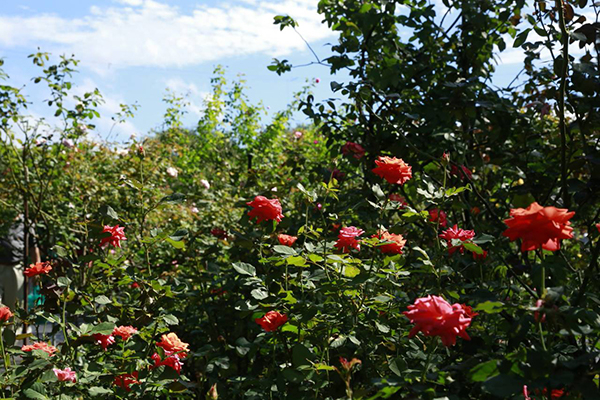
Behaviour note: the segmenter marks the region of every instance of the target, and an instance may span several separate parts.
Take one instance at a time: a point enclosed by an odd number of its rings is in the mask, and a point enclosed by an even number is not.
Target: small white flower
[[[275,187],[274,187],[270,190],[273,192],[277,192],[277,188]]]
[[[299,131],[295,131],[294,134],[295,138],[298,139],[302,138],[303,134],[303,132]]]
[[[172,167],[168,167],[166,170],[167,174],[172,177],[175,178],[177,178],[178,174],[178,170],[176,168]]]
[[[203,179],[201,179],[200,182],[206,189],[210,189],[210,184],[207,180]]]
[[[194,207],[191,208],[191,212],[195,214],[199,212],[199,209],[198,208],[194,206]]]
[[[70,148],[73,148],[74,146],[74,142],[70,139],[63,139],[62,142],[63,146]]]

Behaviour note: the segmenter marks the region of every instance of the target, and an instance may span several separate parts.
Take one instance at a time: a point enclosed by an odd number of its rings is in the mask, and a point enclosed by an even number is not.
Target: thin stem
[[[559,23],[561,32],[562,52],[562,60],[558,102],[559,110],[559,122],[561,138],[561,188],[563,205],[568,208],[570,204],[570,199],[568,193],[567,179],[568,177],[566,150],[567,145],[566,143],[567,129],[565,117],[566,82],[568,73],[569,55],[568,49],[569,39],[567,29],[566,29],[563,0],[556,0],[556,6],[559,16]]]
[[[5,371],[8,372],[10,364],[9,358],[7,357],[4,346],[3,339],[3,328],[1,324],[0,327],[0,351],[2,355],[4,361]]]

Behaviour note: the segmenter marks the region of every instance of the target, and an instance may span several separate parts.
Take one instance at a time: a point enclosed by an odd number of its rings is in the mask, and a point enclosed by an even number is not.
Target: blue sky
[[[210,79],[214,65],[221,64],[227,67],[229,79],[244,73],[252,102],[261,101],[273,111],[282,109],[308,80],[320,79],[313,91],[317,99],[333,97],[329,84],[333,80],[344,80],[345,76],[331,77],[326,66],[313,66],[299,68],[281,76],[266,70],[273,57],[284,58],[299,64],[314,60],[301,38],[290,30],[281,31],[272,23],[274,15],[289,14],[299,22],[299,30],[322,58],[328,55],[328,43],[336,41],[336,36],[319,22],[323,19],[316,11],[318,0],[89,0],[22,0],[6,2],[0,12],[0,55],[5,61],[5,70],[11,77],[10,83],[17,86],[26,85],[25,91],[33,101],[45,96],[29,79],[37,73],[27,56],[39,48],[55,55],[74,54],[81,62],[75,81],[80,92],[89,91],[97,87],[103,94],[106,102],[99,110],[103,118],[98,125],[98,136],[105,137],[112,125],[110,118],[119,110],[119,104],[137,102],[140,106],[134,119],[115,128],[116,138],[123,141],[133,133],[142,135],[161,123],[165,108],[161,100],[168,87],[179,93],[187,93],[191,105],[185,123],[191,127],[199,117],[204,96],[210,91]],[[519,71],[522,55],[518,50],[510,49],[502,57],[497,83],[507,83]],[[39,117],[48,115],[42,106],[33,106],[30,111]],[[295,122],[307,122],[299,112]]]

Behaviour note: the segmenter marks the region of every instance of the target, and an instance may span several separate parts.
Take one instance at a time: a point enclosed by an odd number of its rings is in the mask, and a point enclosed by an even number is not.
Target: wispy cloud
[[[117,0],[110,6],[92,6],[87,15],[79,18],[67,18],[52,14],[43,14],[27,16],[0,16],[0,46],[7,48],[32,48],[39,45],[45,50],[62,53],[73,53],[98,72],[114,69],[143,66],[164,67],[184,67],[231,57],[256,54],[278,57],[305,49],[305,44],[292,30],[281,31],[273,23],[273,16],[280,14],[289,14],[299,22],[302,34],[308,41],[317,41],[331,36],[332,32],[320,22],[322,18],[316,11],[316,3],[312,0],[231,0],[219,2],[217,6],[200,5],[187,13],[176,7],[155,0]]]

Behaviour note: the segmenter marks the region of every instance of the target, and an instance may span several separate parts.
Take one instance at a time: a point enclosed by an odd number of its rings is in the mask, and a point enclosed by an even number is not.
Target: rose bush
[[[70,97],[69,58],[48,69],[44,53],[33,57],[42,70],[39,82],[61,101],[53,104],[65,125],[48,131],[29,131],[21,145],[9,135],[27,120],[21,90],[2,86],[2,140],[0,163],[0,215],[5,227],[22,213],[36,232],[44,263],[32,270],[29,306],[0,311],[2,370],[0,374],[0,394],[9,398],[68,398],[377,399],[522,399],[557,395],[577,399],[598,399],[599,318],[597,269],[599,252],[598,161],[594,66],[584,60],[571,70],[574,89],[566,99],[575,103],[562,125],[555,72],[527,62],[525,84],[506,99],[487,86],[493,51],[509,35],[528,40],[518,24],[533,24],[538,36],[545,31],[537,17],[557,28],[550,6],[522,19],[527,9],[517,2],[466,1],[437,7],[460,8],[461,21],[443,34],[434,24],[436,9],[415,1],[404,13],[397,2],[320,2],[319,10],[341,37],[330,65],[353,70],[351,82],[342,84],[347,104],[315,104],[309,87],[293,105],[263,122],[264,109],[247,101],[242,82],[228,83],[218,68],[198,126],[183,128],[184,98],[168,94],[164,123],[156,133],[118,145],[88,141],[81,132],[94,129],[98,94]],[[591,26],[582,30],[573,13],[568,40],[579,41],[595,32]],[[315,125],[290,126],[293,111],[301,107]],[[548,96],[553,106],[542,116],[526,104]],[[399,27],[412,28],[415,39],[403,43]],[[528,58],[545,43],[527,45]],[[294,26],[293,21],[282,17],[275,22]],[[122,118],[135,110],[124,106]]]

